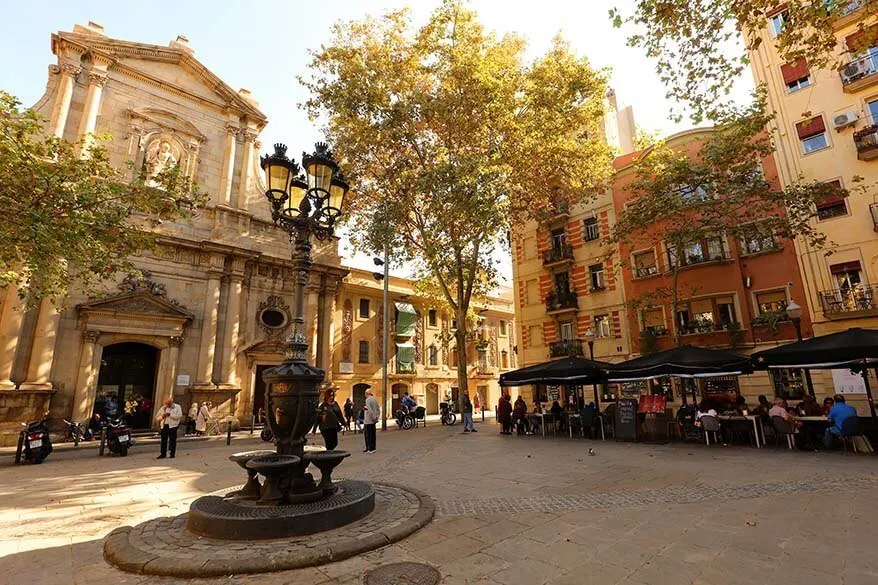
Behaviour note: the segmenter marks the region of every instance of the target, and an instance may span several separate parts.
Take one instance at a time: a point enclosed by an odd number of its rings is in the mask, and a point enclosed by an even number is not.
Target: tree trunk
[[[678,287],[679,265],[679,258],[677,259],[677,265],[674,269],[672,277],[672,314],[671,316],[674,327],[674,347],[680,347],[680,325],[678,317],[678,310],[679,298]]]
[[[463,416],[463,401],[464,391],[468,390],[468,386],[466,328],[466,312],[459,309],[456,317],[458,326],[455,332],[455,338],[457,346],[457,373],[459,392],[458,400],[461,417]]]

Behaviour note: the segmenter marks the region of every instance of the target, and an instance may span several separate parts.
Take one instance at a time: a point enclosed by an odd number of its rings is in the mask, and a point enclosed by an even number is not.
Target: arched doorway
[[[370,384],[361,383],[353,385],[352,394],[352,399],[354,410],[354,416],[356,417],[363,408],[365,404],[365,391],[370,388]]]
[[[154,409],[156,373],[159,351],[155,347],[140,343],[120,343],[107,346],[103,349],[94,412],[104,416],[111,414],[112,408],[111,400],[117,404],[117,415],[125,414],[125,402],[131,397],[136,398],[137,404],[134,414],[126,414],[126,421],[134,428],[150,428]]]
[[[387,414],[395,416],[395,414],[400,407],[401,400],[404,393],[409,392],[408,384],[398,383],[393,385],[391,389],[392,405],[391,412]]]
[[[426,384],[426,404],[425,406],[427,414],[437,414],[439,411],[439,388],[437,384],[433,383]]]

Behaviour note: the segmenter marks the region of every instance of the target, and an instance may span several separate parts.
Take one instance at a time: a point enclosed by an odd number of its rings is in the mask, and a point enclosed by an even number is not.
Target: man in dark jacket
[[[464,433],[473,432],[477,432],[474,426],[473,419],[473,405],[471,399],[470,399],[468,390],[464,390],[462,399],[463,403],[463,407]]]
[[[513,407],[510,402],[510,398],[506,395],[502,395],[497,408],[497,414],[498,420],[501,424],[501,434],[505,434],[507,435],[511,434],[511,428]]]

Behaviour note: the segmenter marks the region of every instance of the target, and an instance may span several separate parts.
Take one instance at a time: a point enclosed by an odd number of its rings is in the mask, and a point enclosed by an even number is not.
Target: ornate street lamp
[[[302,162],[304,173],[296,163],[287,157],[285,144],[274,144],[274,153],[261,158],[267,188],[265,195],[271,207],[273,222],[288,231],[293,247],[292,258],[296,275],[294,330],[287,339],[288,357],[280,366],[268,370],[263,377],[266,384],[267,421],[273,431],[277,448],[277,455],[264,474],[269,489],[263,488],[262,500],[266,503],[280,499],[291,503],[312,501],[320,498],[329,486],[319,486],[305,470],[310,462],[326,465],[333,452],[322,453],[320,458],[304,453],[305,435],[315,425],[319,400],[318,387],[326,375],[323,370],[307,363],[308,344],[304,324],[304,306],[305,290],[311,266],[311,235],[324,242],[332,237],[335,223],[343,212],[345,197],[349,188],[325,143],[317,143],[312,154],[303,153]],[[348,454],[338,451],[337,464]]]
[[[584,335],[586,341],[589,349],[589,359],[593,361],[594,359],[594,343],[596,336],[593,327],[588,327]],[[593,393],[596,407],[599,409],[600,405],[599,395],[596,382],[593,386]]]
[[[792,322],[795,328],[798,341],[802,341],[801,322],[802,308],[791,298],[785,310],[787,316]],[[816,399],[812,381],[809,369],[805,368],[804,370],[807,388],[809,394]]]

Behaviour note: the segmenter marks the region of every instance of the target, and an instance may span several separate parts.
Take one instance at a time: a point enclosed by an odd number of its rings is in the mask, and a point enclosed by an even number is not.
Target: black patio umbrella
[[[599,383],[605,380],[604,370],[611,365],[607,362],[595,361],[579,357],[569,357],[542,363],[501,374],[499,382],[501,386],[505,387],[535,384],[555,384],[559,385]]]
[[[825,369],[839,369],[848,368],[860,372],[863,377],[872,416],[876,416],[867,371],[868,367],[878,367],[878,330],[873,330],[858,328],[851,328],[845,331],[813,338],[754,353],[751,357],[754,365],[758,369],[786,368]]]
[[[635,381],[664,376],[672,376],[684,378],[691,378],[747,374],[754,370],[749,357],[732,352],[698,347],[689,344],[668,350],[646,355],[620,363],[612,364],[607,368],[608,380],[612,382]]]

